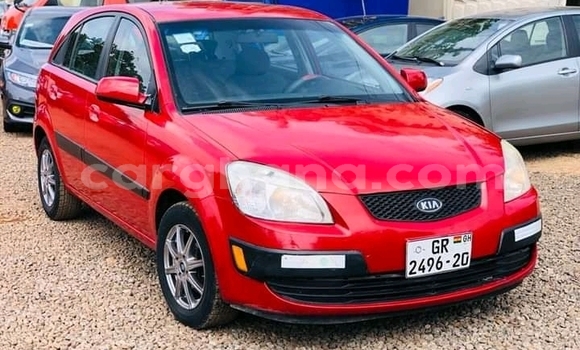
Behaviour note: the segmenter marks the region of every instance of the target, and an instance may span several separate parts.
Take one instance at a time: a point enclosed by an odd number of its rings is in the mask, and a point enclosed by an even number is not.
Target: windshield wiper
[[[393,54],[387,55],[384,57],[387,59],[392,59],[390,58],[409,61],[419,62],[423,62],[435,64],[441,66],[442,66],[446,65],[442,62],[428,57],[414,56],[400,56],[395,53],[391,53]]]
[[[221,101],[213,104],[195,105],[185,106],[181,108],[182,113],[183,112],[207,111],[224,110],[238,108],[269,108],[271,107],[280,108],[279,104],[266,103],[256,102],[232,101]]]
[[[411,57],[417,60],[417,61],[429,63],[435,64],[440,66],[444,66],[445,64],[442,62],[432,58],[426,57],[416,56]]]
[[[313,99],[298,101],[297,103],[311,104],[322,103],[348,103],[365,104],[369,101],[359,98],[355,97],[343,96],[337,96],[323,95],[317,97]]]

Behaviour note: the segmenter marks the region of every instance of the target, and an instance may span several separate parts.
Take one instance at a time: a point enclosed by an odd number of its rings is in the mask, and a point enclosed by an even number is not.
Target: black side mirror
[[[0,37],[0,49],[3,50],[11,50],[12,48],[11,40],[10,37],[2,35]]]
[[[26,6],[24,6],[22,7],[21,5],[23,1],[24,0],[13,0],[13,6],[19,11],[24,13],[26,10]]]

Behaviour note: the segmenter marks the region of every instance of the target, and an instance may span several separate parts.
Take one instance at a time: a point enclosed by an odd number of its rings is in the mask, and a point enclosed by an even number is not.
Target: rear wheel
[[[38,185],[41,202],[44,210],[48,217],[56,221],[71,219],[78,216],[82,208],[82,202],[68,191],[65,187],[62,181],[59,170],[56,163],[54,154],[46,138],[43,138],[40,143],[38,151],[38,160],[37,169]]]
[[[227,324],[236,318],[238,312],[222,301],[212,258],[204,232],[196,213],[188,202],[180,202],[170,207],[162,217],[159,227],[156,251],[158,276],[162,292],[171,312],[178,321],[190,327],[197,329],[211,328]]]

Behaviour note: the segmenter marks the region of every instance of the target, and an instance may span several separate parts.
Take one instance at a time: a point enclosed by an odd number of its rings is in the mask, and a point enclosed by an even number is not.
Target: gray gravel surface
[[[43,214],[37,196],[34,156],[30,134],[0,135],[0,297],[0,349],[282,349],[362,349],[580,349],[580,214],[580,143],[568,143],[523,149],[534,182],[540,191],[545,221],[545,232],[540,244],[541,256],[537,270],[521,287],[503,296],[454,308],[435,314],[336,326],[297,326],[276,323],[245,315],[228,328],[201,332],[188,329],[173,320],[166,308],[157,284],[153,253],[90,210],[79,220],[62,223],[51,222]]]

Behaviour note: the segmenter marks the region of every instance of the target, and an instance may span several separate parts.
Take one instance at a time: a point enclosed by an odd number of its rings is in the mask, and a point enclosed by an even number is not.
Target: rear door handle
[[[557,74],[565,76],[577,73],[577,71],[576,69],[568,68],[563,68],[557,72],[559,73]]]

